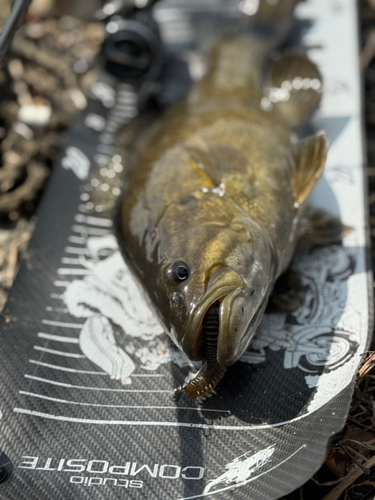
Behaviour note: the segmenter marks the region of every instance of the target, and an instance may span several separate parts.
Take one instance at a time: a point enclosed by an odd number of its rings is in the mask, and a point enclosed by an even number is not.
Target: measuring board
[[[175,404],[168,396],[197,368],[167,339],[119,254],[112,219],[103,207],[90,201],[89,186],[118,196],[121,190],[113,184],[122,175],[123,165],[112,139],[117,130],[137,115],[140,96],[132,87],[105,74],[93,85],[88,107],[71,129],[69,139],[42,201],[36,230],[4,311],[1,327],[0,371],[2,383],[0,407],[1,430],[0,499],[110,499],[115,498],[184,500],[196,498],[274,500],[308,480],[324,461],[330,438],[344,426],[353,391],[355,374],[368,344],[372,313],[365,221],[366,211],[362,145],[356,2],[349,0],[309,0],[298,5],[295,13],[302,32],[302,45],[324,75],[325,88],[323,101],[313,120],[312,129],[324,129],[331,144],[325,173],[311,201],[337,215],[355,230],[339,245],[315,248],[292,265],[300,275],[306,291],[304,305],[293,314],[266,314],[251,348],[227,373],[214,394],[198,401],[183,397]],[[235,25],[248,2],[164,0],[153,8],[165,48],[163,86],[158,99],[165,107],[183,95],[205,67],[200,44],[209,43],[211,36],[218,37],[228,24]]]

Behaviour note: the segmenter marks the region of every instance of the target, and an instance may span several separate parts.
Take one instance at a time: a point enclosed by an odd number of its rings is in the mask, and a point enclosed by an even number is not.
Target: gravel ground
[[[104,36],[103,24],[83,20],[94,10],[93,0],[85,7],[83,2],[50,0],[34,0],[33,7],[27,18],[28,22],[15,37],[11,53],[0,68],[0,202],[0,312],[16,274],[20,257],[26,249],[35,224],[34,215],[37,203],[60,147],[66,137],[66,128],[86,104],[86,97],[97,72],[95,57],[99,50]],[[346,427],[332,444],[332,450],[325,464],[311,480],[298,490],[283,498],[287,500],[374,500],[375,490],[375,372],[372,368],[375,358],[370,353],[362,370],[364,375],[356,390]],[[359,3],[362,40],[361,62],[364,70],[365,106],[365,118],[367,141],[370,226],[372,241],[375,237],[375,0],[363,0]],[[2,16],[6,9],[2,9],[0,15],[0,28],[3,21]],[[38,122],[34,121],[37,107]],[[375,265],[375,251],[371,260]]]

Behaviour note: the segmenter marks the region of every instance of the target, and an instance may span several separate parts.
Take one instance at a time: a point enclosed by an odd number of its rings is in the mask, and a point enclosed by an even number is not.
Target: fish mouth
[[[230,313],[233,300],[240,294],[243,288],[243,281],[237,273],[230,269],[226,268],[215,272],[208,284],[206,292],[203,298],[197,305],[192,312],[186,328],[186,332],[181,342],[183,351],[187,354],[189,358],[196,361],[200,361],[203,359],[202,346],[202,338],[201,333],[203,320],[208,310],[215,302],[219,303],[220,332],[223,327],[223,320],[226,324],[229,320]]]

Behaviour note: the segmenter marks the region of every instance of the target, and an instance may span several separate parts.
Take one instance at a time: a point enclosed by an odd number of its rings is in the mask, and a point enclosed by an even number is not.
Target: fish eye
[[[168,270],[168,275],[170,275],[173,280],[177,282],[181,282],[185,280],[189,277],[189,270],[188,265],[181,261],[177,261],[170,266]]]

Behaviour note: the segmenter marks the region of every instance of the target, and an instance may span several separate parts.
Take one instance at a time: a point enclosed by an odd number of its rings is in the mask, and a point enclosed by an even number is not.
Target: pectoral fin
[[[306,287],[304,286],[300,277],[294,270],[288,269],[277,280],[273,291],[270,297],[267,307],[267,312],[293,313],[303,305],[306,295]]]
[[[304,238],[313,243],[321,245],[331,244],[341,242],[343,238],[352,233],[354,229],[342,223],[341,220],[325,211],[317,208],[307,207],[302,223],[304,227]]]
[[[294,194],[295,203],[297,206],[301,205],[305,202],[323,173],[329,146],[323,131],[300,142],[292,148],[291,155],[292,183]]]

